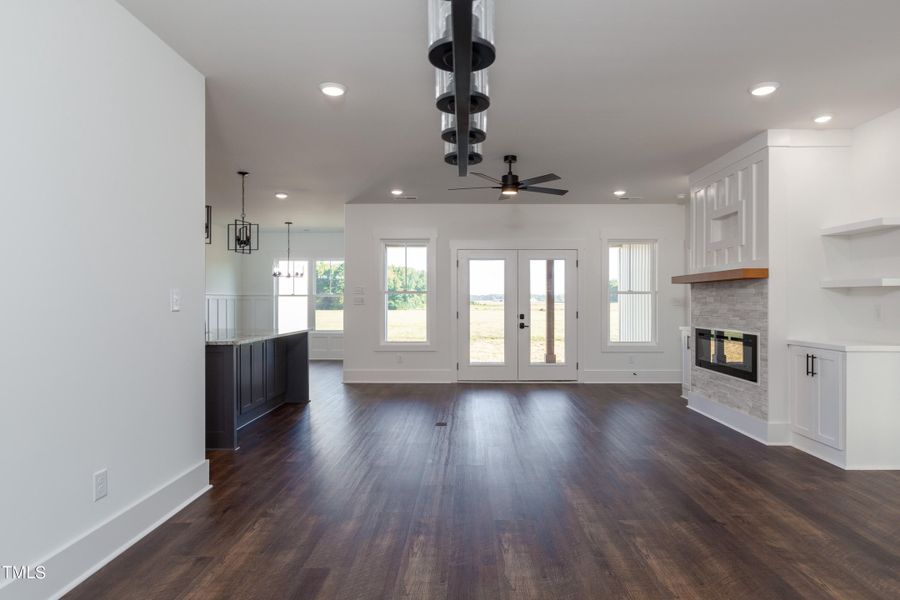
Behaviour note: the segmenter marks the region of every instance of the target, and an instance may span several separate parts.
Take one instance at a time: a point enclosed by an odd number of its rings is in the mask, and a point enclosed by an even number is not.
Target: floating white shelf
[[[820,229],[821,236],[850,236],[859,234],[891,229],[900,228],[900,217],[881,217],[872,219]]]
[[[869,288],[892,287],[900,287],[900,277],[887,278],[874,277],[870,278],[845,279],[821,280],[821,288]]]

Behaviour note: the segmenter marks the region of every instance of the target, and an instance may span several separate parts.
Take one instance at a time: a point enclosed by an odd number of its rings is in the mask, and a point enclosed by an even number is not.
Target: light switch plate
[[[355,286],[353,289],[353,293],[356,295],[364,295],[365,293],[365,288],[361,286]]]
[[[356,305],[364,305],[365,303],[365,298],[363,297],[354,297],[353,300],[353,304]]]

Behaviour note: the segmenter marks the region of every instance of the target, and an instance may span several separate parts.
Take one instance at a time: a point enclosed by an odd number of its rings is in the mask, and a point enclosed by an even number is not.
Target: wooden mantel
[[[766,279],[770,276],[768,268],[740,268],[728,270],[684,275],[672,277],[672,284],[681,284],[704,283],[745,280]]]

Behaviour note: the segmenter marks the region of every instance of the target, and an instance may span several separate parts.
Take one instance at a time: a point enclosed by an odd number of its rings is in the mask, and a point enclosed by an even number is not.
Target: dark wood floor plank
[[[900,598],[900,472],[845,472],[791,448],[766,447],[686,409],[675,385],[477,384],[441,385],[343,385],[340,363],[318,362],[311,367],[311,404],[284,406],[241,431],[238,452],[209,452],[213,490],[190,505],[70,593],[66,598],[227,599],[470,599],[487,600],[631,598],[635,599]]]

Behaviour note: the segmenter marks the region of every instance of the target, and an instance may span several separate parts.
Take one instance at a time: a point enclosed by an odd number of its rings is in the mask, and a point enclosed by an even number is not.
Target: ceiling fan
[[[553,173],[521,180],[512,171],[512,167],[517,161],[517,155],[505,155],[503,161],[508,164],[508,172],[499,179],[494,178],[482,173],[475,172],[471,174],[500,185],[480,187],[456,188],[449,188],[450,191],[481,189],[501,189],[500,199],[506,199],[516,195],[520,191],[524,191],[556,195],[563,196],[569,191],[567,190],[534,186],[537,184],[562,179],[557,175]]]

